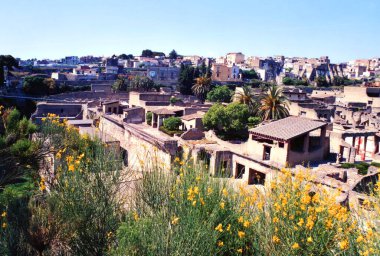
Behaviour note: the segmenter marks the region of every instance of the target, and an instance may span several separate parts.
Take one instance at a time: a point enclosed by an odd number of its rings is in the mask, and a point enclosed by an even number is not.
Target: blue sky
[[[334,61],[343,61],[360,58],[380,57],[380,0],[374,0],[206,0],[29,0],[0,0],[0,22],[1,26],[0,45],[0,54],[9,54],[23,58],[58,58],[71,55],[91,55],[108,56],[113,54],[130,53],[137,55],[144,49],[151,49],[167,53],[174,49],[181,54],[188,55],[192,54],[215,57],[223,55],[228,52],[241,51],[247,56],[268,56],[275,55],[316,57],[327,55]]]

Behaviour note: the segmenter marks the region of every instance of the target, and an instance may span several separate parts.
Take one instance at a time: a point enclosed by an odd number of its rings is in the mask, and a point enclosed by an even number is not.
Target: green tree
[[[225,127],[225,131],[228,132],[241,131],[247,128],[247,124],[249,115],[249,110],[247,106],[243,104],[237,103],[239,102],[234,102],[225,107],[227,118],[228,116],[229,122],[227,127]]]
[[[302,85],[307,86],[308,84],[307,79],[306,77],[301,80],[299,79],[293,79],[289,77],[284,77],[282,80],[283,84],[286,85]]]
[[[200,102],[204,102],[205,99],[207,94],[210,90],[211,84],[211,78],[204,75],[205,76],[198,77],[195,79],[196,81],[194,85],[192,86],[192,90],[194,94],[195,95],[202,101]]]
[[[323,76],[319,75],[315,80],[317,86],[320,87],[327,87],[329,85],[327,81],[325,76]]]
[[[263,93],[259,98],[259,104],[254,112],[263,120],[276,120],[284,118],[289,116],[289,110],[288,101],[286,97],[282,93],[282,89],[276,86],[277,85],[272,85],[267,92]]]
[[[179,127],[182,123],[181,119],[178,117],[169,117],[165,119],[164,118],[163,124],[164,128],[170,131],[175,131],[179,130]]]
[[[210,108],[203,117],[202,121],[204,126],[206,130],[223,130],[223,128],[227,126],[228,121],[229,121],[226,113],[225,108],[222,104],[218,103],[217,103],[210,107]]]
[[[293,79],[292,79],[289,77],[283,77],[282,82],[284,85],[293,85],[294,83],[293,84]]]
[[[236,101],[242,104],[243,104],[247,105],[249,110],[252,115],[257,107],[258,103],[257,97],[253,94],[252,89],[251,87],[247,86],[243,86],[242,89],[242,91],[238,91],[234,96],[234,101]]]
[[[141,54],[142,57],[154,57],[153,53],[154,52],[148,49],[145,50],[143,50]]]
[[[255,70],[253,69],[249,70],[240,70],[243,79],[259,79],[259,77]]]
[[[129,81],[123,76],[119,76],[112,86],[112,89],[115,91],[126,91],[128,89]]]
[[[50,94],[54,94],[56,91],[57,90],[55,80],[51,78],[45,78],[43,81],[43,83],[49,95]]]
[[[37,95],[44,95],[51,94],[55,93],[57,89],[55,84],[55,80],[50,78],[45,78],[37,76],[29,76],[29,77],[24,78],[23,89],[26,93]]]
[[[231,98],[233,94],[233,91],[229,89],[226,85],[222,86],[218,86],[214,87],[211,91],[207,93],[207,97],[205,98],[209,101],[214,102],[225,102],[227,103],[231,101]]]
[[[250,116],[248,119],[248,125],[252,127],[254,127],[258,125],[261,121],[260,117],[258,117]]]
[[[175,60],[176,58],[177,60],[178,55],[176,51],[173,49],[169,54],[169,59]]]
[[[132,59],[135,57],[131,54],[126,55],[128,54],[122,54],[117,57],[120,59],[127,60]]]
[[[246,105],[236,102],[230,104],[226,107],[219,103],[214,104],[207,112],[202,119],[204,127],[208,130],[215,130],[224,132],[228,133],[229,132],[234,132],[243,130],[247,127],[247,123],[249,115],[249,111]]]
[[[130,82],[129,89],[135,91],[148,91],[152,90],[154,86],[154,81],[147,77],[135,76]]]
[[[193,94],[192,89],[192,87],[196,78],[199,77],[199,71],[198,69],[191,66],[181,64],[178,82],[179,84],[179,90],[181,94],[187,95],[191,95]]]
[[[5,66],[10,70],[12,70],[13,67],[18,67],[18,63],[16,59],[13,56],[9,55],[0,55],[0,86],[3,86],[4,84],[4,66]]]
[[[339,76],[334,76],[333,83],[334,86],[339,86],[344,85],[344,78]]]

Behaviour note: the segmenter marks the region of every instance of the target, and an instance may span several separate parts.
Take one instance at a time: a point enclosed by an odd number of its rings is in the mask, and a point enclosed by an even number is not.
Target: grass
[[[367,175],[368,173],[368,168],[371,166],[379,167],[380,169],[380,163],[374,162],[369,163],[365,162],[359,162],[357,163],[342,163],[340,167],[341,168],[345,169],[354,168],[358,169],[358,173],[362,175]]]
[[[178,130],[169,130],[164,127],[165,126],[160,126],[159,130],[170,136],[174,136],[176,134],[182,135],[180,134],[184,133],[184,131]]]

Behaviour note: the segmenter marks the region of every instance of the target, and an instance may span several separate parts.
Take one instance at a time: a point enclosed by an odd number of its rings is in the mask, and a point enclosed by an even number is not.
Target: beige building
[[[248,143],[248,150],[252,149],[249,153],[253,155],[255,159],[260,159],[269,163],[273,166],[285,166],[287,165],[294,166],[298,164],[306,164],[310,162],[317,162],[323,160],[327,154],[326,131],[327,123],[299,117],[290,116],[286,118],[266,124],[260,126],[249,131],[250,135]]]
[[[229,67],[228,65],[222,64],[218,64],[214,63],[212,66],[212,79],[213,81],[224,82],[235,82],[242,81],[241,76],[239,73],[239,69],[237,66],[233,66]]]
[[[243,64],[245,60],[245,55],[240,52],[236,52],[234,53],[228,53],[226,56],[227,65],[230,66],[232,66],[238,64]]]

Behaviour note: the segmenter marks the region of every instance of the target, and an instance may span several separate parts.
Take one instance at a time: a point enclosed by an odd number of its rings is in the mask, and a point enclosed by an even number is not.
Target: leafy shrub
[[[249,111],[246,105],[235,102],[230,104],[226,107],[220,104],[214,104],[203,117],[203,124],[206,129],[211,129],[216,130],[220,132],[229,133],[238,132],[247,129],[247,123],[249,115]]]
[[[229,193],[227,189],[223,188],[223,184],[209,178],[200,170],[194,171],[190,170],[185,174],[182,170],[179,178],[175,175],[168,175],[162,172],[155,170],[145,173],[141,184],[136,191],[136,202],[126,221],[120,227],[117,234],[119,246],[117,250],[117,255],[213,255],[233,253],[235,249],[233,244],[228,244],[224,238],[228,236],[228,226],[236,226],[238,214],[234,211],[235,205],[226,195]],[[215,245],[224,240],[225,245],[220,247]],[[221,232],[214,230],[218,226],[226,232]],[[230,232],[236,232],[236,228],[231,228]]]
[[[252,117],[252,116],[248,118],[248,125],[252,127],[254,127],[258,125],[261,121],[261,118],[259,117]]]
[[[152,118],[153,116],[152,112],[147,112],[146,115],[146,120],[148,125],[151,125],[152,123]]]
[[[236,191],[229,191],[223,183],[212,179],[195,167],[189,167],[184,163],[178,176],[151,170],[144,173],[144,177],[135,194],[135,203],[132,207],[132,211],[117,232],[118,248],[114,251],[118,255],[283,255],[356,255],[371,251],[376,255],[379,249],[378,239],[380,234],[372,228],[370,233],[366,230],[361,228],[346,207],[336,202],[339,192],[335,193],[308,182],[311,176],[307,171],[298,172],[293,176],[290,170],[284,169],[270,183],[265,195],[258,190],[248,189],[244,186],[239,186]],[[371,225],[369,220],[365,225]]]
[[[178,131],[179,129],[179,127],[182,123],[181,119],[178,117],[169,117],[165,119],[164,119],[163,123],[163,127],[168,130],[171,131]]]
[[[214,102],[225,102],[227,103],[231,101],[231,98],[234,92],[231,90],[225,85],[223,86],[217,86],[207,93],[207,97],[205,98],[209,101]]]

